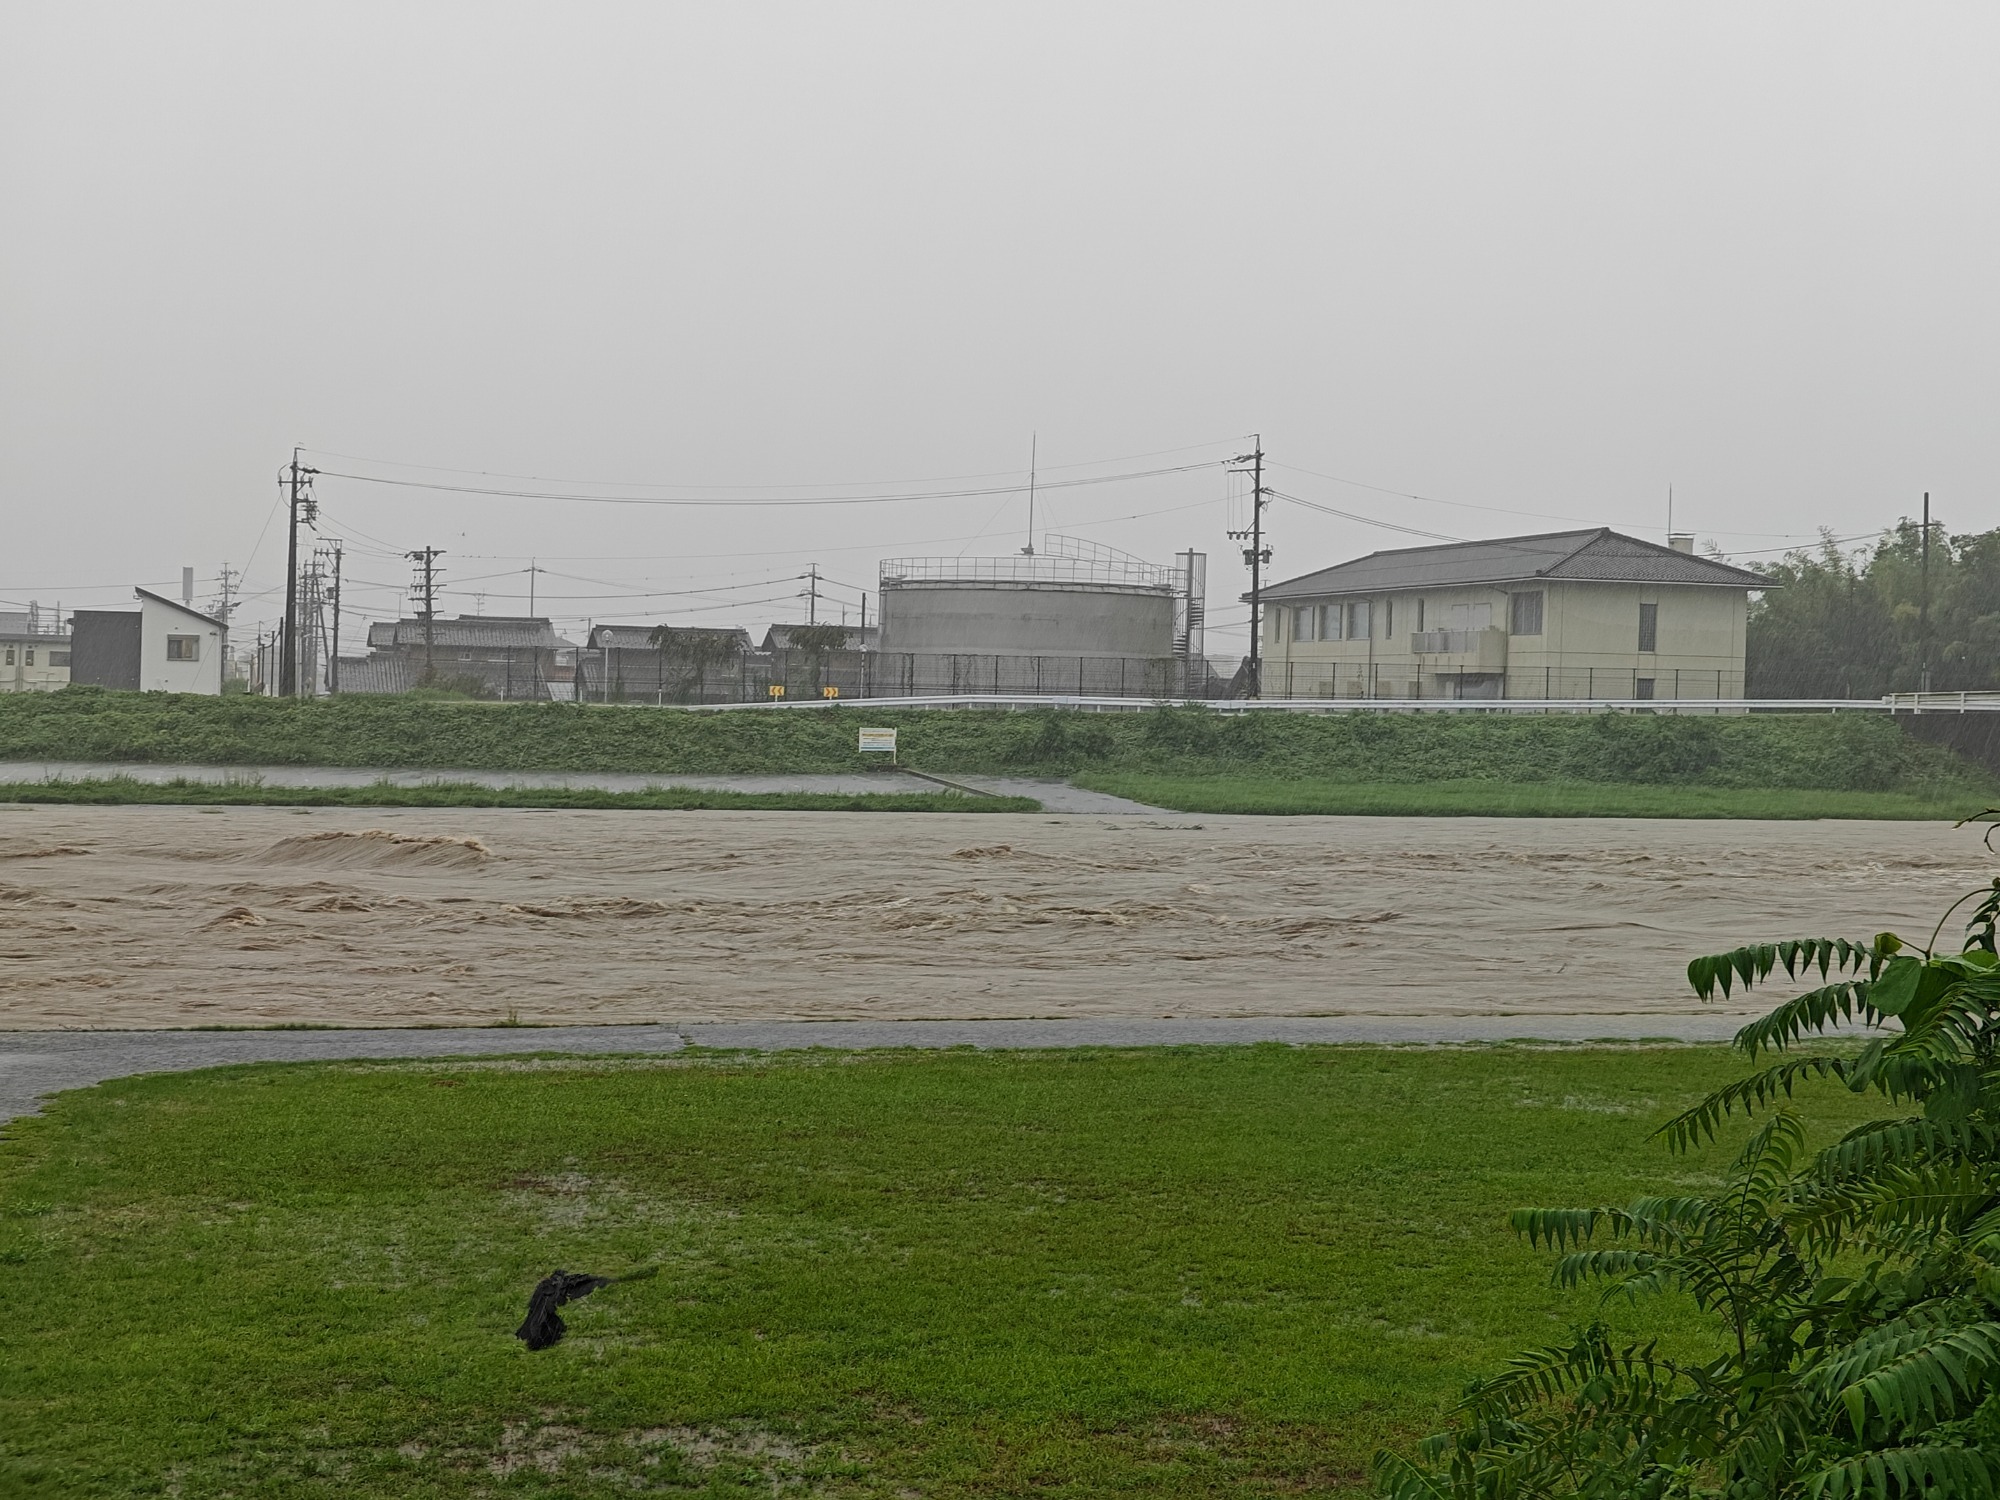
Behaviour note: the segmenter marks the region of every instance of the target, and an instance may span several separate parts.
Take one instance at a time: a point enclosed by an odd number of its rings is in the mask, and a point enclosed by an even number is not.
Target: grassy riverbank
[[[127,776],[67,781],[0,783],[0,802],[76,805],[153,805],[429,808],[496,808],[669,811],[707,810],[908,813],[949,812],[1036,812],[1042,804],[1028,798],[975,796],[956,793],[873,793],[745,792],[673,786],[626,792],[578,788],[514,787],[496,788],[464,782],[405,786],[382,782],[361,786],[305,787],[198,781],[180,778],[156,784]]]
[[[1199,777],[1106,773],[1077,776],[1081,786],[1176,811],[1218,814],[1483,817],[1563,817],[1758,819],[1873,819],[1953,822],[1982,810],[1993,792],[1971,787],[1936,792],[1864,791],[1597,783],[1507,782],[1459,780],[1418,783],[1342,782],[1236,776]]]
[[[1911,737],[1885,715],[1815,714],[1683,718],[1667,715],[1224,714],[1202,709],[1156,709],[1131,712],[883,712],[866,707],[718,713],[589,705],[457,703],[363,696],[297,701],[84,691],[0,696],[0,760],[129,762],[676,774],[847,772],[869,763],[856,749],[856,729],[865,724],[897,727],[905,762],[935,772],[1299,782],[1303,798],[1322,795],[1302,784],[1408,786],[1417,784],[1580,785],[1892,793],[1963,804],[1991,795],[1993,778],[1945,748]]]
[[[1594,1295],[1553,1289],[1549,1257],[1524,1248],[1503,1226],[1513,1206],[1625,1200],[1662,1180],[1709,1185],[1725,1151],[1668,1159],[1647,1133],[1739,1067],[1718,1048],[1244,1048],[1047,1053],[896,1053],[251,1067],[126,1079],[66,1096],[0,1136],[0,1270],[17,1283],[0,1369],[0,1493],[85,1497],[627,1495],[637,1488],[718,1496],[1241,1496],[1353,1492],[1373,1451],[1427,1431],[1463,1382],[1600,1309]],[[555,1266],[609,1274],[650,1263],[663,1274],[565,1308],[569,1340],[531,1355],[511,1336],[533,1283]],[[1686,1347],[1694,1326],[1620,1303],[1601,1314]],[[1835,1090],[1799,1100],[1822,1139],[1862,1107]]]

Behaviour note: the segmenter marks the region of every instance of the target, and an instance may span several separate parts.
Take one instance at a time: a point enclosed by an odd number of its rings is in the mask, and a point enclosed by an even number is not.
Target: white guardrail
[[[2000,695],[1935,693],[1875,699],[1402,699],[1387,698],[1291,699],[1161,699],[1043,694],[970,694],[900,697],[786,699],[687,706],[700,712],[811,710],[838,707],[889,709],[984,709],[1017,710],[1060,708],[1096,711],[1143,711],[1163,706],[1204,707],[1219,713],[1588,713],[1619,712],[1710,715],[1753,713],[1836,713],[1840,712],[1947,713],[2000,712]]]

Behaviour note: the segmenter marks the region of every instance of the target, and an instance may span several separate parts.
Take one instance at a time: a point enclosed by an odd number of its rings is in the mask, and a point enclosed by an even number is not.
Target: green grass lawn
[[[1168,809],[1199,813],[1435,816],[1798,819],[1826,818],[1955,821],[1980,811],[1994,800],[1990,793],[1974,788],[1946,793],[1684,786],[1574,782],[1504,782],[1461,780],[1407,783],[1351,782],[1254,776],[1191,776],[1097,773],[1075,777],[1078,785]]]
[[[219,784],[179,778],[158,784],[124,777],[0,784],[0,802],[87,805],[226,805],[341,807],[494,807],[538,809],[895,812],[1036,812],[1042,804],[1030,798],[973,796],[957,793],[756,793],[681,787],[622,792],[581,788],[493,787],[461,782],[403,786],[382,782],[362,786],[290,787],[243,783]]]
[[[271,1066],[126,1080],[69,1095],[0,1136],[0,1493],[59,1496],[450,1496],[493,1495],[1244,1496],[1352,1490],[1375,1448],[1417,1437],[1462,1383],[1597,1306],[1548,1286],[1548,1258],[1519,1246],[1502,1226],[1508,1208],[1704,1189],[1726,1153],[1669,1158],[1647,1131],[1738,1068],[1719,1048],[1394,1050],[1260,1047],[1104,1052],[794,1054],[772,1057]],[[571,1306],[569,1340],[532,1356],[511,1336],[533,1282],[554,1267],[610,1273],[658,1261],[662,1275]],[[1806,1102],[1829,1132],[1866,1106],[1822,1091]],[[1694,1335],[1671,1320],[1650,1324],[1678,1344]],[[1615,1311],[1627,1327],[1664,1312]]]

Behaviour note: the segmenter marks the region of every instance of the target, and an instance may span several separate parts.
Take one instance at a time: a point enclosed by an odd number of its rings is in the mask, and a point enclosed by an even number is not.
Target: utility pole
[[[424,624],[425,655],[425,679],[427,683],[434,678],[434,618],[438,571],[435,561],[444,554],[436,547],[427,547],[404,554],[417,566],[420,576],[417,588],[423,602],[417,614]]]
[[[809,573],[800,577],[809,580],[809,589],[803,593],[809,599],[809,625],[816,625],[816,609],[818,594],[819,576],[817,562],[809,565]]]
[[[1931,542],[1931,527],[1929,493],[1923,493],[1920,577],[1919,635],[1919,692],[1929,692],[1931,688],[1930,653],[1930,640],[1928,623],[1929,577]]]
[[[230,676],[230,625],[235,604],[236,582],[241,575],[225,562],[220,569],[218,583],[218,601],[216,605],[216,616],[222,626],[221,650],[225,677]]]
[[[536,575],[543,570],[539,569],[537,561],[531,559],[530,567],[526,570],[530,576],[529,618],[535,617],[536,584]]]
[[[323,544],[320,550],[323,556],[330,557],[330,571],[322,563],[322,572],[331,572],[330,602],[332,614],[331,639],[327,655],[327,688],[329,695],[339,693],[339,660],[342,560],[344,543],[342,539],[334,538]]]
[[[1031,455],[1030,484],[1028,488],[1028,515],[1027,544],[1022,550],[1023,554],[1031,557],[1035,554],[1034,537],[1034,521],[1037,459],[1038,455],[1038,432],[1031,435]]]
[[[298,690],[298,531],[303,511],[306,524],[310,526],[316,521],[316,505],[311,496],[312,477],[319,471],[299,464],[299,448],[295,447],[291,462],[283,472],[287,477],[281,481],[289,493],[289,515],[286,596],[283,630],[283,652],[279,667],[281,696],[295,696]]]
[[[1264,456],[1260,434],[1252,436],[1255,447],[1250,454],[1238,456],[1232,463],[1249,463],[1253,482],[1251,525],[1245,530],[1227,532],[1230,538],[1248,543],[1242,555],[1251,572],[1249,628],[1250,632],[1247,668],[1246,697],[1261,698],[1261,612],[1262,570],[1271,560],[1271,549],[1263,544],[1262,515],[1266,501],[1261,475]],[[1247,472],[1238,468],[1232,472]]]
[[[301,695],[308,697],[318,697],[320,679],[319,666],[323,650],[325,631],[324,609],[324,570],[321,552],[316,551],[301,573],[300,641],[299,666]]]

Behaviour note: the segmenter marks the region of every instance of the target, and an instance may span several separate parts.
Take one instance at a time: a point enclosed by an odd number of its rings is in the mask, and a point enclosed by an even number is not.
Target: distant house
[[[0,612],[0,692],[49,691],[67,685],[70,680],[71,640],[69,633],[60,630],[56,617],[46,617],[39,612]]]
[[[70,682],[116,689],[220,695],[223,678],[226,626],[186,604],[137,588],[138,610],[78,610],[72,615]]]
[[[767,652],[799,649],[794,637],[797,632],[809,629],[827,632],[838,630],[843,633],[836,649],[855,650],[873,650],[877,646],[879,635],[878,627],[833,625],[822,622],[810,626],[804,623],[773,624],[768,627],[760,649]]]
[[[546,617],[460,616],[450,620],[413,618],[375,622],[368,628],[369,657],[340,659],[340,692],[400,692],[428,684],[456,687],[501,699],[538,699],[547,697],[550,674],[563,643]]]
[[[586,701],[632,701],[659,704],[733,700],[738,694],[742,660],[752,647],[749,633],[739,628],[653,626],[641,624],[605,624],[594,626],[576,663],[574,694]]]
[[[1383,551],[1274,585],[1264,592],[1264,697],[1563,698],[1742,698],[1744,691],[1745,633],[1749,592],[1771,587],[1762,575],[1694,554],[1692,537],[1677,537],[1664,546],[1601,528]]]

